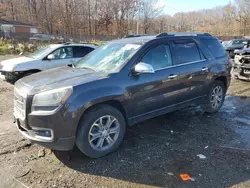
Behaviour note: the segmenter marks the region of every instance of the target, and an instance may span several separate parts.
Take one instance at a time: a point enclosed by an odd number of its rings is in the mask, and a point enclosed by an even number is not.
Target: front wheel
[[[10,83],[12,84],[16,84],[15,83],[19,78],[19,74],[14,72],[9,72],[11,73],[7,73],[5,76],[5,80]]]
[[[222,84],[224,83],[216,79],[212,85],[211,87],[205,103],[206,104],[201,105],[202,110],[208,113],[215,113],[220,109],[223,104],[225,97],[226,93],[226,89],[224,84]]]
[[[77,131],[76,142],[77,147],[86,155],[92,158],[98,158],[106,155],[112,152],[117,149],[120,145],[124,137],[125,131],[125,127],[126,127],[124,118],[121,112],[115,108],[107,105],[103,105],[95,107],[85,114],[80,123]]]

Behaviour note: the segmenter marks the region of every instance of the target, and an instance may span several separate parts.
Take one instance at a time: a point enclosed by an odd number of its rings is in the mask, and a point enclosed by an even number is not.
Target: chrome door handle
[[[173,79],[177,77],[177,75],[171,75],[167,78],[172,79]]]
[[[207,67],[203,67],[202,70],[203,71],[208,71],[208,68]]]

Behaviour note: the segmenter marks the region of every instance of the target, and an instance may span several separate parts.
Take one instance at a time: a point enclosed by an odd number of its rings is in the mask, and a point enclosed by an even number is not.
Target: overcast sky
[[[204,9],[211,8],[222,5],[225,5],[231,1],[229,0],[158,0],[156,7],[160,7],[165,6],[164,13],[166,14],[173,15],[178,12],[186,12],[195,10],[199,10]]]

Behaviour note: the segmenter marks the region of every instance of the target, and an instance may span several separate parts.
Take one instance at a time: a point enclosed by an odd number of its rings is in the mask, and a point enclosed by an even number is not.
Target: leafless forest
[[[156,33],[170,31],[199,31],[208,32],[214,35],[221,36],[246,36],[250,35],[250,0],[232,0],[228,5],[203,10],[185,13],[181,12],[171,16],[164,11],[164,7],[157,6],[157,0],[0,0],[0,19],[16,20],[37,25],[41,32],[61,35],[76,36],[90,35],[91,36],[122,36],[133,33]]]

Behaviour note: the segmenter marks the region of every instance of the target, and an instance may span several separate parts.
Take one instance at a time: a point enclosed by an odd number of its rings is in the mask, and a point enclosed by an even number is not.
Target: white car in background
[[[7,60],[0,62],[0,68],[1,78],[12,83],[25,76],[42,71],[62,66],[71,66],[75,62],[79,60],[86,55],[98,47],[91,44],[82,44],[64,43],[62,44],[52,44],[46,47],[40,49],[33,53],[26,56],[22,56],[20,57]]]

